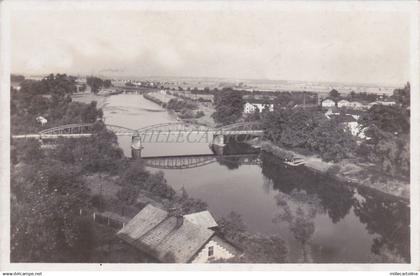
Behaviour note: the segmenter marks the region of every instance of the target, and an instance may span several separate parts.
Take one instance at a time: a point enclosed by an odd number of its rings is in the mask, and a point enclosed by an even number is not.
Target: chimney
[[[181,215],[177,215],[176,218],[176,227],[178,228],[182,226],[184,219],[185,218]]]
[[[173,207],[175,208],[170,208],[168,211],[168,216],[171,217],[175,217],[176,219],[176,228],[180,227],[183,223],[184,217],[183,217],[181,209],[177,208]]]

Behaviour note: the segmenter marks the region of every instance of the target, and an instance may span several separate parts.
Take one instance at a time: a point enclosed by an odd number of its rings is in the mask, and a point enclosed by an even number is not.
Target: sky
[[[62,10],[16,10],[11,13],[11,72],[27,74],[44,74],[55,72],[74,74],[94,74],[128,76],[218,77],[236,79],[258,79],[347,82],[354,83],[373,83],[402,84],[409,80],[410,18],[405,11],[371,11],[291,10],[287,11],[266,9],[257,11],[233,9],[217,10],[169,10],[165,11],[131,10],[92,10],[76,11]]]

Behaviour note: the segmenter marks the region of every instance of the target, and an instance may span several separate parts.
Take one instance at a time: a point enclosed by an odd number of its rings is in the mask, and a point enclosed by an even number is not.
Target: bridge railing
[[[246,132],[252,133],[252,131],[261,131],[261,126],[257,123],[238,123],[215,128],[205,126],[201,125],[189,124],[181,122],[175,123],[166,123],[147,126],[136,130],[116,125],[106,125],[107,129],[112,131],[118,135],[133,135],[167,132],[204,132],[220,134],[235,134],[237,131],[240,135],[242,130],[246,135]],[[91,133],[92,129],[95,124],[91,123],[84,124],[69,124],[46,129],[39,132],[38,134],[43,135],[72,134],[80,134]]]

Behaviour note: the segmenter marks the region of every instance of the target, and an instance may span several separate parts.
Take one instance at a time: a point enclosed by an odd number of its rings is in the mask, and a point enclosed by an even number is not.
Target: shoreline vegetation
[[[370,171],[368,168],[358,165],[347,160],[343,160],[337,163],[323,161],[322,159],[314,155],[306,155],[300,154],[295,151],[286,149],[275,145],[269,141],[263,141],[261,144],[261,150],[271,154],[282,160],[289,160],[295,158],[299,158],[305,161],[304,167],[320,173],[325,174],[336,179],[341,182],[350,183],[357,186],[360,185],[400,198],[404,200],[409,200],[409,183],[407,183],[402,180],[393,179],[385,176],[379,177],[375,177],[375,172]]]
[[[226,89],[220,94],[215,95],[215,103],[216,111],[213,117],[219,124],[227,124],[240,121],[260,123],[264,133],[262,149],[272,153],[286,161],[301,159],[308,168],[331,176],[342,182],[349,182],[369,187],[400,198],[409,199],[410,193],[410,86],[408,82],[403,88],[394,90],[393,95],[389,97],[393,105],[374,104],[366,110],[361,110],[357,116],[350,115],[352,110],[334,107],[337,116],[330,117],[326,115],[326,109],[319,105],[307,107],[293,103],[298,103],[294,97],[285,93],[281,93],[273,99],[271,111],[268,102],[261,110],[257,107],[254,112],[243,114],[243,109],[245,102],[243,95],[233,89]],[[328,96],[336,102],[347,97],[333,89]],[[375,100],[381,99],[384,95],[366,94],[360,94]],[[357,126],[357,134],[352,130],[355,122]],[[359,96],[353,92],[350,97]]]
[[[157,104],[163,107],[176,113],[178,118],[184,122],[187,123],[210,127],[215,127],[216,125],[212,117],[211,116],[214,111],[207,102],[191,101],[193,100],[186,99],[170,94],[163,95],[158,92],[149,92],[142,94],[144,98]]]
[[[393,196],[406,200],[410,198],[409,184],[406,180],[394,178],[384,175],[373,168],[372,164],[355,162],[349,159],[344,159],[337,162],[326,161],[315,154],[302,154],[295,150],[282,147],[276,145],[272,142],[268,140],[264,140],[260,144],[262,151],[270,153],[282,160],[290,160],[295,158],[299,158],[305,161],[304,166],[319,173],[326,174],[342,182],[349,183],[353,185],[362,185]],[[160,98],[150,95],[154,92],[143,93],[144,98],[157,104],[169,110],[167,107],[169,101],[177,97],[171,94],[164,97],[166,98]],[[93,95],[86,95],[89,100],[91,96],[93,100],[104,99],[111,94]],[[185,119],[180,119],[187,123],[196,123],[194,124],[209,126],[209,124],[200,124],[193,120]],[[179,112],[171,110],[178,115]],[[98,101],[98,106],[101,106],[100,101]],[[215,124],[210,125],[214,126]]]

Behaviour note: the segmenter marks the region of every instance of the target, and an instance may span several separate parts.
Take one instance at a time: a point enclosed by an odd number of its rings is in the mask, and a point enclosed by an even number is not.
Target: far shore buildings
[[[240,254],[240,250],[217,235],[215,230],[218,226],[216,222],[209,211],[204,211],[181,216],[173,215],[169,212],[148,204],[117,233],[118,237],[160,262],[191,263],[206,263],[215,260],[229,259]]]
[[[43,126],[48,123],[47,119],[43,118],[45,117],[39,116],[37,118],[36,116],[36,121],[42,125]]]
[[[373,106],[373,105],[377,105],[392,106],[396,104],[396,102],[394,101],[374,101],[376,102],[372,102],[368,104],[368,106],[369,108]]]
[[[321,101],[321,106],[324,108],[329,108],[334,107],[336,106],[336,102],[333,100],[328,98]]]
[[[352,101],[344,100],[344,99],[337,102],[337,107],[340,108],[349,108],[357,110],[365,109],[367,106],[357,101]]]
[[[274,104],[270,103],[266,103],[261,101],[249,101],[245,103],[244,108],[244,113],[249,114],[247,113],[252,113],[256,111],[262,112],[265,108],[269,108],[268,109],[271,113],[274,109]]]
[[[375,105],[393,106],[397,103],[394,101],[376,101],[369,103],[362,103],[358,101],[351,101],[344,99],[340,100],[337,102],[329,98],[327,98],[321,101],[321,107],[327,109],[336,107],[339,108],[346,108],[356,110],[366,110],[370,108]]]

